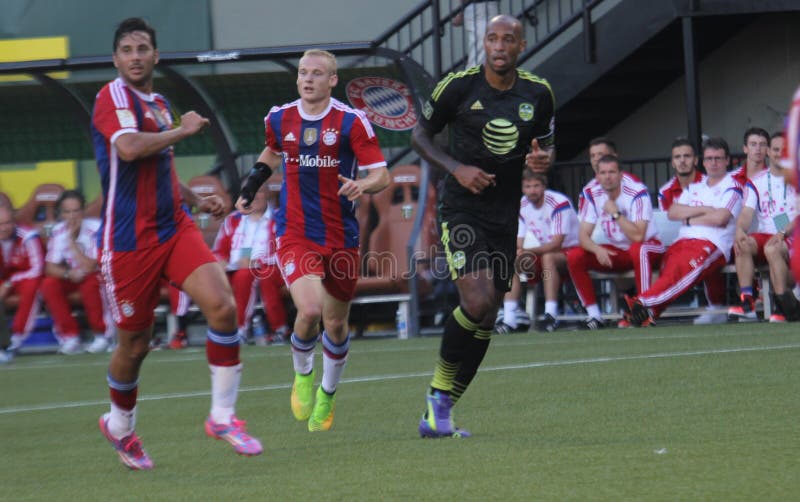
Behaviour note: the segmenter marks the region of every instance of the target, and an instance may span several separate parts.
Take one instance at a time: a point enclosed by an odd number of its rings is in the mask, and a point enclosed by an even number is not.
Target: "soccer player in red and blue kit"
[[[308,422],[309,431],[325,431],[331,428],[334,416],[335,392],[346,362],[349,348],[348,323],[349,306],[354,294],[359,268],[359,234],[354,202],[364,193],[377,193],[389,184],[389,174],[374,132],[364,113],[353,109],[330,96],[338,80],[335,57],[327,51],[313,49],[305,52],[299,62],[297,82],[300,99],[279,107],[273,107],[265,119],[266,146],[243,186],[236,208],[245,213],[257,189],[269,176],[272,170],[284,165],[285,169],[276,219],[277,249],[279,264],[297,310],[297,315],[291,340],[295,378],[291,396],[291,408],[296,419]],[[323,356],[323,374],[317,393],[313,396],[314,366],[313,358],[320,319],[325,329],[322,334]],[[357,169],[368,171],[365,177],[357,178]]]
[[[140,18],[130,18],[121,22],[116,31],[113,46],[113,60],[120,76],[104,86],[97,95],[93,112],[92,133],[104,197],[102,224],[98,232],[101,269],[118,334],[118,344],[111,358],[107,378],[110,389],[111,410],[98,421],[102,432],[116,450],[122,462],[132,469],[151,469],[153,465],[134,430],[139,370],[148,350],[153,331],[153,310],[159,299],[159,281],[164,277],[188,293],[200,308],[208,322],[206,351],[211,374],[211,410],[205,424],[206,433],[213,438],[227,440],[239,454],[256,455],[263,451],[260,442],[247,434],[244,423],[234,413],[242,367],[239,357],[239,342],[233,296],[223,271],[204,242],[201,233],[181,206],[181,197],[201,210],[219,217],[224,209],[218,196],[198,198],[186,187],[180,184],[175,172],[172,145],[201,131],[209,121],[192,110],[182,115],[180,125],[173,127],[170,106],[162,96],[153,92],[153,70],[159,59],[155,30]]]
[[[787,176],[793,180],[799,192],[800,190],[800,87],[798,87],[795,93],[786,119],[784,147],[781,163],[782,167],[788,170]],[[796,282],[800,282],[800,225],[794,224],[794,236],[790,253],[791,269]]]

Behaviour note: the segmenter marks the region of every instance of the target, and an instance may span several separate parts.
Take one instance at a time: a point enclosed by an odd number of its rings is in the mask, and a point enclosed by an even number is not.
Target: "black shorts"
[[[505,292],[510,291],[516,253],[516,229],[498,228],[487,224],[468,214],[441,211],[439,220],[442,240],[452,280],[487,268],[497,291]]]

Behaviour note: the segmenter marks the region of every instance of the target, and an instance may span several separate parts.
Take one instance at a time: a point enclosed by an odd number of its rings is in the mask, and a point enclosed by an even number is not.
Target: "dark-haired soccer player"
[[[153,310],[159,300],[159,282],[163,276],[189,294],[200,308],[208,322],[206,351],[211,375],[211,410],[204,426],[210,437],[227,440],[239,454],[256,455],[262,452],[261,442],[247,434],[244,423],[235,416],[235,406],[242,369],[233,296],[223,271],[204,242],[201,233],[181,206],[181,197],[202,211],[220,217],[224,206],[218,196],[199,198],[189,189],[179,183],[174,167],[172,145],[201,131],[210,121],[193,111],[183,113],[178,126],[173,125],[171,108],[165,98],[153,91],[153,70],[159,59],[155,30],[140,18],[129,18],[120,23],[113,39],[113,60],[120,77],[105,85],[97,95],[93,112],[92,133],[104,197],[102,224],[98,233],[101,269],[118,334],[118,344],[111,358],[107,379],[110,388],[111,410],[100,418],[100,429],[117,451],[123,463],[132,469],[151,469],[153,464],[134,431],[139,369],[148,352],[153,330]]]
[[[521,23],[515,18],[501,14],[491,19],[484,37],[486,64],[447,76],[437,85],[423,109],[423,117],[411,136],[413,147],[432,165],[447,172],[439,213],[443,241],[451,273],[460,295],[460,304],[446,320],[439,359],[426,399],[427,407],[418,427],[422,437],[463,437],[469,434],[453,425],[451,409],[473,379],[488,348],[496,314],[505,292],[509,291],[516,252],[516,235],[520,204],[521,173],[526,166],[537,171],[547,171],[552,163],[554,138],[554,96],[547,81],[517,67],[517,57],[526,46]],[[449,125],[453,147],[449,154],[435,144],[432,137]]]

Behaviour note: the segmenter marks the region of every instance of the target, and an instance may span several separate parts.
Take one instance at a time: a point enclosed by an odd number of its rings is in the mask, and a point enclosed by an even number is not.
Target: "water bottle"
[[[408,337],[407,321],[406,314],[406,308],[399,306],[396,315],[396,325],[399,339],[407,339]]]
[[[266,330],[263,318],[260,314],[256,314],[253,318],[252,324],[252,328],[254,341],[257,345],[262,345],[265,341]]]

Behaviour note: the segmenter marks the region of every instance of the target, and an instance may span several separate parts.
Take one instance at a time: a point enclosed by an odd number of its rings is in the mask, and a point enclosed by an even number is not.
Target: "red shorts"
[[[280,268],[285,281],[289,286],[300,277],[307,276],[321,277],[323,285],[328,293],[339,301],[348,302],[354,297],[355,289],[359,273],[359,248],[344,248],[336,249],[323,247],[309,240],[298,238],[288,238],[282,237],[278,239],[277,254]]]
[[[764,254],[764,246],[768,240],[772,237],[773,234],[761,233],[754,233],[749,235],[756,241],[757,247],[757,252],[754,258],[754,263],[758,265],[759,264],[766,264],[766,258]]]
[[[526,279],[529,284],[535,284],[541,281],[542,273],[542,261],[540,256],[536,255],[524,255],[523,259],[518,256],[515,264],[517,273],[526,275]]]
[[[528,255],[523,259],[517,258],[515,264],[517,273],[521,274],[525,274],[528,284],[537,284],[545,278],[545,274],[549,277],[555,277],[560,279],[561,272],[567,273],[566,266],[566,253],[572,247],[568,247],[554,252],[561,254],[564,261],[564,269],[552,270],[545,271],[543,268],[543,261],[541,256],[537,255]]]
[[[138,331],[146,328],[154,322],[154,310],[160,299],[160,287],[162,278],[180,286],[191,273],[203,264],[217,262],[197,228],[190,220],[189,224],[182,225],[171,239],[164,243],[154,247],[135,251],[116,251],[102,250],[101,270],[109,299],[109,304],[115,323],[119,328],[130,331]]]

